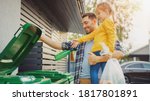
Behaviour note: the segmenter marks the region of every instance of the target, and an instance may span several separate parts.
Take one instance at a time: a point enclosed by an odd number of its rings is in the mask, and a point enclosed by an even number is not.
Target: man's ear
[[[93,23],[96,24],[97,23],[97,19],[93,19]]]

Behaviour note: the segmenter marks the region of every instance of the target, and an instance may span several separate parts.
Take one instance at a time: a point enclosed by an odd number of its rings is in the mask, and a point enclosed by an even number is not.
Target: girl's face
[[[102,10],[98,8],[96,11],[96,15],[99,21],[101,22],[105,21],[103,20],[109,17],[109,13],[106,11]]]

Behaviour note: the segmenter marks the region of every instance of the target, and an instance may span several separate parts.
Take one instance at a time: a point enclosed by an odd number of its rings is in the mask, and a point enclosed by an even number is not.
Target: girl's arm
[[[94,39],[95,34],[98,33],[99,29],[98,27],[97,29],[92,32],[89,34],[82,37],[78,39],[73,40],[72,42],[72,46],[70,47],[75,48],[81,43],[86,42]]]
[[[98,27],[97,29],[87,35],[84,36],[78,39],[78,42],[81,43],[89,41],[94,39],[95,34],[97,34],[99,29]]]

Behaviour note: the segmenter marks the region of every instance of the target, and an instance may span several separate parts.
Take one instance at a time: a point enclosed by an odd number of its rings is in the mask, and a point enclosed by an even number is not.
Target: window
[[[139,64],[132,64],[127,67],[128,68],[143,68],[142,64],[138,63]]]
[[[126,65],[122,65],[122,68],[128,67],[126,66],[131,64],[124,64]]]
[[[149,69],[150,69],[150,64],[143,64],[144,68]]]

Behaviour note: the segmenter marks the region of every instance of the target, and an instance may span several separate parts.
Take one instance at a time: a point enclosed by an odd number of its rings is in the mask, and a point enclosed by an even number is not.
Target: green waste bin
[[[17,75],[35,75],[33,76],[38,77],[42,78],[40,77],[46,78],[50,78],[53,85],[54,84],[68,84],[73,83],[73,76],[72,75],[68,73],[64,73],[53,70],[36,70],[32,71],[21,72]]]
[[[0,84],[37,84],[49,84],[51,83],[51,79],[45,78],[37,78],[34,76],[17,76],[19,75],[14,76],[10,75],[19,65],[26,55],[28,54],[35,44],[39,39],[41,35],[42,32],[41,31],[39,28],[31,24],[28,23],[19,28],[17,32],[15,33],[13,38],[12,39],[1,53],[0,56]]]
[[[50,79],[46,78],[37,78],[34,76],[17,76],[5,75],[7,76],[0,75],[0,84],[51,84],[52,83]]]
[[[17,31],[12,39],[5,48],[0,55],[0,84],[68,84],[73,82],[73,77],[69,74],[56,71],[41,70],[37,70],[25,72],[18,73],[18,74],[14,76],[10,75],[20,64],[27,54],[28,54],[35,44],[39,39],[41,35],[41,30],[37,27],[31,24],[27,23]]]

